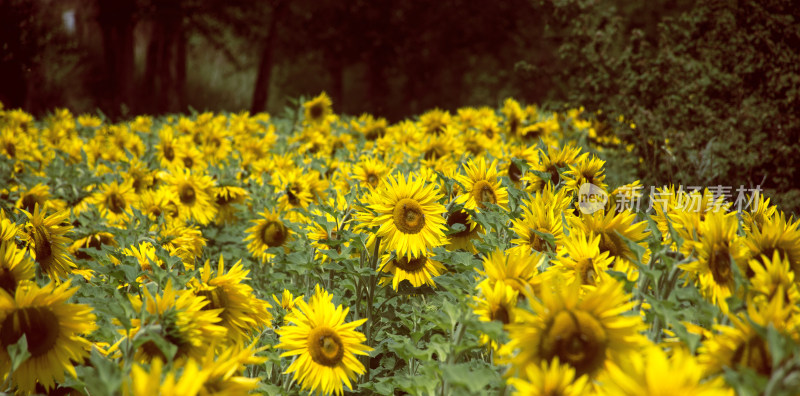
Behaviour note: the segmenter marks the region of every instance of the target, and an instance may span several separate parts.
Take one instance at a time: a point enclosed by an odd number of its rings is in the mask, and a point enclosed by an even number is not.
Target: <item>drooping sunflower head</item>
[[[363,344],[366,337],[361,333],[354,330],[367,319],[344,323],[349,309],[334,305],[332,301],[333,295],[323,290],[317,285],[314,296],[310,298],[309,303],[298,301],[298,308],[286,316],[289,323],[276,331],[280,336],[280,343],[275,347],[286,350],[280,357],[297,356],[286,371],[287,374],[294,373],[294,378],[300,382],[302,389],[307,389],[328,395],[333,394],[342,395],[344,383],[350,388],[352,379],[365,372],[365,367],[357,360],[356,355],[365,355],[373,349]]]
[[[305,119],[306,122],[314,124],[322,124],[332,113],[332,101],[324,91],[321,94],[309,101],[303,103]]]
[[[381,278],[381,284],[386,284],[391,282],[393,290],[397,291],[400,283],[403,281],[409,281],[412,287],[420,287],[427,284],[432,287],[435,287],[434,277],[438,276],[445,271],[445,266],[430,257],[430,253],[413,257],[403,256],[396,256],[392,254],[386,254],[383,259],[379,270],[383,272],[391,274],[391,278],[387,277]]]
[[[379,227],[367,242],[371,246],[380,237],[383,251],[395,251],[398,256],[406,256],[410,259],[424,255],[430,248],[446,244],[445,229],[444,206],[438,202],[442,196],[432,183],[427,183],[421,178],[416,178],[412,175],[396,177],[389,175],[382,187],[369,196],[370,203],[368,207],[374,214],[364,213],[359,216],[370,225]]]
[[[287,242],[291,239],[291,231],[277,211],[269,211],[265,209],[261,214],[262,219],[252,221],[256,224],[245,231],[249,234],[245,239],[245,242],[250,241],[248,245],[248,249],[253,256],[264,262],[268,262],[273,255],[266,252],[269,247],[275,247],[286,246]]]

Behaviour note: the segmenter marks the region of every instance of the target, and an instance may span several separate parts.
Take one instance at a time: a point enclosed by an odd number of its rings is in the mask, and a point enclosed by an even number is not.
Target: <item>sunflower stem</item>
[[[372,255],[370,258],[370,266],[372,270],[369,276],[369,280],[367,286],[367,306],[366,315],[367,319],[366,328],[366,333],[367,345],[374,348],[373,335],[373,308],[374,298],[377,280],[375,273],[377,266],[381,237],[377,237],[375,240],[375,244]],[[370,378],[370,372],[369,355],[365,355],[365,378],[368,382]]]

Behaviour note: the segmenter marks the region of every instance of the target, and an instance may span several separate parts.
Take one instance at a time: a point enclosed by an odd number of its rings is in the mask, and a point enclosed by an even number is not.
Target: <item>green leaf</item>
[[[26,360],[32,356],[28,349],[27,337],[24,333],[15,344],[8,345],[7,350],[11,360],[11,373],[17,370]]]

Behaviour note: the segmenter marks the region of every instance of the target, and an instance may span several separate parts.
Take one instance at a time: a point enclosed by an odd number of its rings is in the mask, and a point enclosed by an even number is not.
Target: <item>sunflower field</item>
[[[462,108],[453,113],[436,109],[395,124],[369,114],[356,117],[335,114],[325,93],[288,108],[282,116],[208,113],[147,117],[112,124],[101,117],[58,110],[39,120],[20,110],[0,109],[0,392],[13,394],[102,395],[376,394],[385,395],[800,395],[800,390],[800,222],[783,213],[756,189],[646,185],[606,173],[607,162],[631,155],[615,134],[582,109],[547,111],[509,99],[498,108]]]

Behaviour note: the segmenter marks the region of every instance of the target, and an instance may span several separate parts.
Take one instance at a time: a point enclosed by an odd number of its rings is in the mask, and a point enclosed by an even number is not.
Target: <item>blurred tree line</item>
[[[36,114],[64,105],[78,112],[99,108],[110,117],[185,111],[189,108],[215,110],[281,111],[286,98],[328,91],[336,111],[354,114],[368,111],[396,121],[434,107],[452,110],[460,106],[497,105],[507,96],[546,106],[583,105],[619,134],[641,160],[634,166],[645,185],[758,185],[778,192],[784,204],[796,209],[800,198],[794,176],[800,156],[800,9],[794,0],[656,0],[644,3],[619,0],[499,0],[488,2],[461,0],[384,2],[313,0],[0,0],[0,99],[6,107],[21,107]]]

